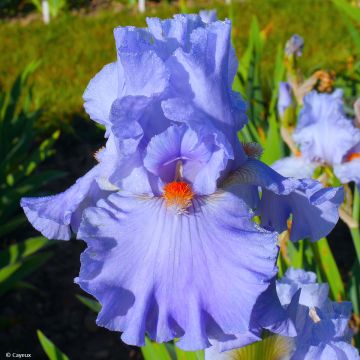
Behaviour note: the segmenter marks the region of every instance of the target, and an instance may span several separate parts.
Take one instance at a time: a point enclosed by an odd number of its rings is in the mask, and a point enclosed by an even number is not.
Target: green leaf
[[[350,5],[347,1],[341,0],[332,0],[333,4],[340,10],[340,14],[342,17],[345,24],[348,29],[349,33],[353,39],[357,49],[357,52],[360,52],[360,33],[358,29],[354,26],[353,21],[360,23],[360,8]]]
[[[345,299],[345,291],[343,282],[341,278],[340,273],[326,238],[322,238],[322,239],[316,242],[312,243],[312,246],[316,260],[317,264],[319,264],[320,270],[322,274],[325,281],[329,283],[331,294],[334,300],[341,301]]]
[[[280,135],[280,131],[276,116],[274,112],[269,116],[269,126],[267,134],[266,141],[264,147],[264,151],[261,157],[261,160],[268,165],[272,164],[277,160],[283,157],[283,143],[282,139]]]
[[[53,147],[56,141],[60,135],[60,131],[55,131],[49,138],[42,142],[38,148],[34,151],[22,165],[18,172],[17,177],[16,175],[16,180],[22,176],[28,176],[36,169],[39,164],[55,153]]]
[[[287,248],[290,261],[290,265],[295,268],[303,268],[304,250],[304,241],[302,240],[294,244],[292,241],[288,241],[287,244]]]
[[[358,318],[360,315],[360,266],[359,264],[356,260],[354,266],[353,264],[352,272],[352,276],[350,277],[349,296],[350,299],[353,306],[353,310],[355,314],[356,314]],[[354,337],[355,341],[357,347],[360,347],[360,333],[356,333]]]
[[[9,246],[7,249],[0,251],[0,268],[13,264],[18,261],[33,254],[39,250],[54,243],[54,241],[51,241],[42,236],[38,237],[30,238],[22,242]]]
[[[50,339],[45,336],[41,331],[42,330],[37,330],[37,334],[42,347],[45,352],[47,356],[50,360],[69,360],[69,357],[63,353],[52,343]]]
[[[52,252],[42,252],[44,253],[34,255],[26,258],[22,260],[5,267],[0,270],[0,295],[2,295],[11,289],[16,283],[32,273],[37,269],[43,265],[52,256]]]
[[[357,260],[360,265],[360,231],[359,227],[360,215],[360,195],[358,190],[356,186],[355,185],[353,200],[352,216],[354,220],[358,225],[356,227],[350,228],[350,231],[355,249],[357,256]]]
[[[276,161],[284,156],[283,142],[282,138],[280,134],[280,128],[277,119],[277,107],[276,107],[278,96],[279,89],[279,85],[283,78],[285,74],[285,68],[283,60],[283,49],[278,46],[275,68],[274,74],[273,89],[271,97],[270,106],[268,120],[268,128],[265,145],[264,146],[264,151],[262,155],[261,160],[267,164],[270,165]]]
[[[263,35],[260,30],[259,24],[255,16],[252,20],[249,38],[248,45],[244,53],[239,62],[238,73],[233,84],[233,89],[241,93],[248,103],[248,110],[249,122],[253,122],[255,129],[263,118],[264,110],[264,104],[260,79],[260,64],[265,37]]]
[[[152,342],[147,338],[146,337],[146,342],[145,346],[141,347],[141,350],[145,360],[172,360],[170,355],[167,349],[165,344],[160,344]]]
[[[177,347],[174,349],[176,350],[177,360],[204,360],[204,352],[202,351],[191,352],[185,351],[182,350]]]
[[[354,312],[358,314],[360,314],[360,266],[358,262],[355,262],[352,269],[352,275],[350,278],[350,282],[349,293],[350,297],[353,307]]]
[[[359,23],[360,23],[360,8],[352,5],[347,1],[343,0],[332,0],[333,4],[338,7],[339,11],[340,10],[352,19]]]
[[[101,309],[101,305],[96,301],[87,297],[80,295],[76,295],[77,299],[85,305],[90,309],[95,312],[98,313]]]

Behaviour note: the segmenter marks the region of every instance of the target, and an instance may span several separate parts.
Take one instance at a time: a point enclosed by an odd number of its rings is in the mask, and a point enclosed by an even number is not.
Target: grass
[[[0,37],[2,41],[2,50],[0,54],[0,83],[7,87],[16,74],[31,61],[37,59],[41,61],[40,68],[34,76],[34,94],[45,110],[44,115],[47,122],[51,123],[60,119],[68,124],[71,114],[82,112],[82,94],[89,80],[106,64],[114,60],[116,55],[112,33],[114,27],[120,25],[128,25],[145,26],[145,16],[167,17],[178,12],[179,8],[164,1],[160,4],[151,6],[145,15],[139,15],[134,8],[124,7],[120,12],[109,9],[105,9],[89,15],[67,14],[46,26],[39,20],[27,23],[20,21],[3,23],[0,29]],[[311,71],[316,68],[329,68],[341,71],[353,50],[351,40],[341,18],[332,4],[326,0],[293,0],[289,1],[277,0],[233,0],[234,26],[234,41],[239,57],[245,49],[250,21],[253,16],[257,16],[262,28],[266,28],[269,34],[264,53],[263,76],[265,80],[274,65],[276,50],[279,44],[283,46],[286,40],[294,33],[302,35],[306,42],[303,58],[304,71]],[[217,8],[220,19],[228,16],[228,10],[223,1],[196,1],[196,7],[188,6],[189,10],[194,12],[201,8]]]

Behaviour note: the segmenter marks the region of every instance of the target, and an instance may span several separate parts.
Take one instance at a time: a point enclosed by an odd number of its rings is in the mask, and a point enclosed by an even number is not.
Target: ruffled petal
[[[283,176],[288,177],[292,177],[297,179],[306,178],[312,178],[313,173],[317,164],[306,161],[303,157],[287,157],[277,161],[273,164],[271,166],[274,170]]]
[[[312,241],[316,241],[327,235],[333,228],[336,224],[339,218],[338,209],[342,202],[344,197],[343,188],[324,188],[319,182],[309,179],[303,179],[296,190],[287,195],[278,195],[263,188],[262,196],[259,207],[258,213],[261,217],[261,225],[273,229],[279,232],[286,230],[288,226],[287,222],[289,217],[292,213],[292,220],[290,234],[291,241],[297,241],[301,239],[308,238]],[[276,213],[272,209],[277,209]]]
[[[209,23],[213,22],[217,20],[217,11],[213,9],[214,10],[203,10],[199,11],[199,15],[204,23]]]
[[[274,279],[268,289],[259,296],[252,312],[249,330],[243,333],[237,333],[235,339],[230,339],[226,341],[220,342],[216,346],[221,352],[243,347],[257,341],[260,341],[264,329],[268,330],[274,333],[289,337],[293,337],[297,335],[294,325],[279,301],[276,290],[275,279]]]
[[[145,331],[157,342],[169,341],[176,337],[181,338],[177,345],[186,350],[204,349],[210,345],[209,338],[224,340],[233,334],[246,332],[249,326],[252,309],[259,295],[266,290],[272,277],[276,274],[275,260],[277,256],[276,235],[257,227],[251,220],[252,216],[244,202],[229,193],[219,193],[212,196],[195,198],[188,214],[178,215],[168,209],[161,198],[140,197],[120,192],[98,203],[97,207],[86,210],[78,237],[86,241],[89,247],[82,256],[82,266],[78,282],[83,289],[96,297],[102,305],[97,324],[113,330],[123,331],[122,339],[128,344],[143,345]]]
[[[360,159],[356,159],[351,161],[350,161],[339,164],[334,166],[334,172],[335,174],[340,180],[344,184],[349,182],[354,181],[359,188],[360,188]]]
[[[289,305],[287,295],[283,304],[286,309],[289,316],[294,322],[297,331],[296,344],[294,353],[290,358],[291,360],[314,359],[348,359],[347,355],[350,355],[349,359],[357,359],[359,355],[357,351],[353,351],[350,344],[352,335],[349,325],[349,321],[352,312],[351,303],[347,302],[336,303],[329,300],[328,295],[329,290],[327,284],[320,284],[316,283],[316,276],[314,273],[292,268],[288,270],[284,277],[277,282],[277,289],[278,293],[291,293],[295,292]]]
[[[359,355],[357,350],[349,344],[342,342],[338,342],[334,343],[332,342],[328,344],[324,343],[318,346],[300,347],[294,354],[291,358],[291,360],[359,360]]]
[[[235,54],[232,49],[230,39],[231,25],[230,21],[217,21],[204,28],[199,27],[192,31],[190,39],[191,45],[189,50],[180,48],[175,51],[173,57],[169,59],[169,66],[178,71],[172,71],[172,76],[176,77],[170,81],[177,91],[175,97],[181,98],[183,102],[196,109],[191,112],[202,113],[213,118],[213,124],[230,139],[233,134],[244,125],[247,120],[245,113],[246,107],[239,94],[233,92],[231,87],[233,80],[236,63]],[[184,121],[184,116],[189,115],[189,111],[181,111],[182,106],[178,105],[179,116],[182,120],[175,119],[177,111],[175,107],[179,101],[173,101],[171,116],[176,121]],[[187,118],[187,122],[195,119]]]
[[[118,76],[117,65],[115,62],[105,66],[90,82],[83,95],[85,109],[91,119],[99,123],[107,126],[110,124],[109,119],[111,106],[113,102],[117,97],[118,91]]]
[[[200,16],[195,14],[177,14],[171,19],[147,18],[146,21],[148,26],[149,32],[153,35],[155,39],[160,40],[157,46],[162,50],[163,58],[169,57],[177,47],[181,47],[188,50],[191,45],[190,42],[190,36],[193,30],[200,27],[204,27],[205,25]],[[164,47],[160,47],[162,43]]]
[[[98,186],[95,179],[98,173],[100,164],[84,176],[78,179],[74,185],[64,192],[54,196],[27,198],[22,198],[21,205],[25,213],[32,225],[46,237],[50,239],[69,240],[71,236],[71,230],[77,231],[79,224],[82,211],[88,206],[93,206],[103,193]]]
[[[281,304],[278,297],[276,287],[275,278],[268,289],[262,294],[257,301],[256,305],[252,314],[252,318],[251,329],[266,329],[274,333],[280,334],[280,335],[292,337],[296,335],[296,331],[294,326],[292,322],[289,318]]]
[[[290,304],[296,293],[301,289],[298,303],[308,307],[316,307],[320,308],[327,300],[329,293],[329,287],[327,283],[316,283],[316,274],[312,272],[307,272],[301,269],[289,268],[283,277],[277,281],[276,288],[280,301],[283,306]]]
[[[234,183],[260,186],[262,189],[262,196],[257,209],[257,213],[261,218],[261,225],[267,228],[272,229],[278,232],[282,232],[288,228],[288,219],[292,213],[292,222],[290,234],[290,240],[295,241],[308,237],[312,242],[325,236],[330,232],[337,222],[339,217],[338,208],[342,202],[344,194],[342,188],[325,188],[317,181],[310,179],[301,179],[287,178],[283,177],[261,162],[255,159],[250,159],[226,180],[233,186]]]
[[[359,360],[360,358],[359,352],[358,349],[353,346],[349,343],[345,342],[337,342],[336,344],[336,348],[338,352],[342,352],[343,354],[343,359],[348,360]]]
[[[114,30],[118,59],[118,63],[124,78],[124,86],[120,90],[119,97],[126,96],[141,96],[152,97],[160,95],[168,85],[170,75],[160,54],[157,53],[156,45],[151,34],[144,30],[131,27],[119,27]]]

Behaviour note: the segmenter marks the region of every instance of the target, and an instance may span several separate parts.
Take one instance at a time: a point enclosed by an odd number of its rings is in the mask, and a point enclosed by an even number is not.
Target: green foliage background
[[[32,60],[42,60],[39,70],[34,76],[34,95],[45,109],[43,117],[48,122],[56,123],[59,119],[64,122],[69,122],[69,114],[82,112],[82,94],[89,81],[105,64],[115,60],[116,55],[112,32],[113,28],[119,25],[145,26],[145,16],[167,17],[180,12],[177,3],[162,2],[156,5],[149,3],[146,15],[139,14],[135,7],[121,4],[117,6],[96,11],[89,14],[68,13],[54,20],[47,26],[43,24],[40,17],[29,24],[28,20],[12,21],[1,24],[0,29],[1,46],[0,57],[0,80],[3,86],[8,87],[15,76]],[[239,58],[243,53],[246,47],[251,20],[254,15],[259,19],[260,28],[267,30],[268,38],[262,59],[262,80],[267,81],[268,74],[272,76],[278,44],[282,46],[293,33],[298,33],[306,39],[306,45],[302,63],[305,71],[311,71],[316,68],[325,67],[340,71],[344,68],[349,57],[353,52],[353,43],[348,34],[348,30],[336,8],[330,1],[324,0],[262,0],[240,1],[234,0],[232,12],[234,19],[234,42]],[[223,1],[206,1],[200,0],[187,5],[188,12],[195,12],[204,8],[217,8],[220,20],[229,15],[229,10]]]

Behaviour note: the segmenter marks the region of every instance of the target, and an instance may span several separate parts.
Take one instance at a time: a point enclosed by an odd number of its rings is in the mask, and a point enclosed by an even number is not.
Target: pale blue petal
[[[297,241],[301,239],[308,238],[312,241],[316,241],[327,235],[333,228],[339,219],[338,208],[342,203],[344,195],[342,188],[324,188],[319,182],[309,179],[303,179],[299,187],[294,191],[288,195],[278,195],[265,189],[263,191],[258,213],[261,217],[261,222],[263,226],[268,227],[280,232],[286,230],[288,226],[287,222],[291,213],[292,215],[292,221],[290,233],[290,237],[291,241]],[[276,213],[272,210],[276,208]]]
[[[278,160],[270,166],[277,172],[283,176],[288,177],[292,177],[297,179],[306,178],[312,178],[314,170],[315,170],[317,164],[309,162],[302,157],[297,157],[288,157]]]
[[[329,293],[329,287],[327,283],[320,284],[316,283],[316,274],[312,272],[307,272],[301,269],[295,269],[290,267],[282,278],[277,281],[276,288],[281,303],[283,306],[290,304],[292,299],[299,289],[301,289],[299,300],[299,304],[309,307],[321,307],[327,300]]]
[[[76,232],[79,225],[79,219],[84,208],[95,204],[97,200],[101,197],[102,193],[95,179],[99,170],[99,164],[84,176],[78,179],[76,183],[64,192],[54,196],[27,198],[22,198],[21,205],[31,224],[46,237],[50,239],[69,240],[71,236],[71,230]]]
[[[98,318],[98,324],[114,330],[123,332],[122,339],[129,344],[144,345],[145,333],[158,342],[168,341],[179,336],[178,346],[186,350],[201,349],[210,346],[209,338],[223,340],[229,335],[247,331],[253,306],[261,293],[265,291],[276,272],[275,261],[277,255],[276,236],[257,227],[251,220],[252,216],[243,202],[229,193],[221,193],[195,199],[187,214],[179,215],[166,208],[162,199],[137,196],[119,192],[98,203],[98,207],[86,210],[78,237],[86,241],[89,247],[82,256],[82,266],[78,282],[84,290],[95,296],[103,306]]]
[[[294,140],[300,145],[300,149],[303,157],[309,161],[324,163],[331,165],[340,164],[350,149],[360,142],[360,129],[356,128],[352,122],[346,118],[343,110],[342,99],[342,91],[336,91],[332,94],[319,94],[314,90],[304,97],[304,105],[301,111],[298,124],[293,136]]]
[[[198,194],[210,194],[216,192],[217,182],[221,172],[226,168],[229,157],[223,145],[216,142],[216,133],[210,135],[206,133],[202,134],[191,129],[187,125],[174,126],[169,127],[166,131],[152,138],[147,148],[144,160],[144,165],[148,170],[162,179],[163,183],[171,182],[176,180],[176,168],[179,161],[182,163],[183,179],[191,184],[194,190]]]
[[[339,178],[341,182],[345,184],[349,182],[353,181],[358,185],[356,186],[360,186],[360,159],[354,159],[354,160],[346,162],[334,166],[334,171],[335,175]]]
[[[280,232],[285,231],[288,227],[288,219],[292,214],[292,223],[290,237],[293,242],[307,237],[312,241],[318,240],[328,234],[333,228],[338,220],[338,208],[343,200],[343,188],[325,188],[317,181],[310,179],[303,179],[299,180],[292,178],[287,178],[283,177],[266,165],[255,159],[249,159],[233,174],[234,182],[239,184],[256,185],[262,188],[262,196],[257,209],[257,213],[261,218],[261,224],[265,227]]]
[[[214,10],[203,10],[199,11],[199,15],[204,23],[209,23],[213,22],[217,20],[217,11],[213,9]]]
[[[85,109],[91,119],[101,124],[108,126],[110,122],[109,116],[112,103],[117,98],[118,90],[118,72],[116,63],[112,63],[105,66],[89,83],[83,95]]]

